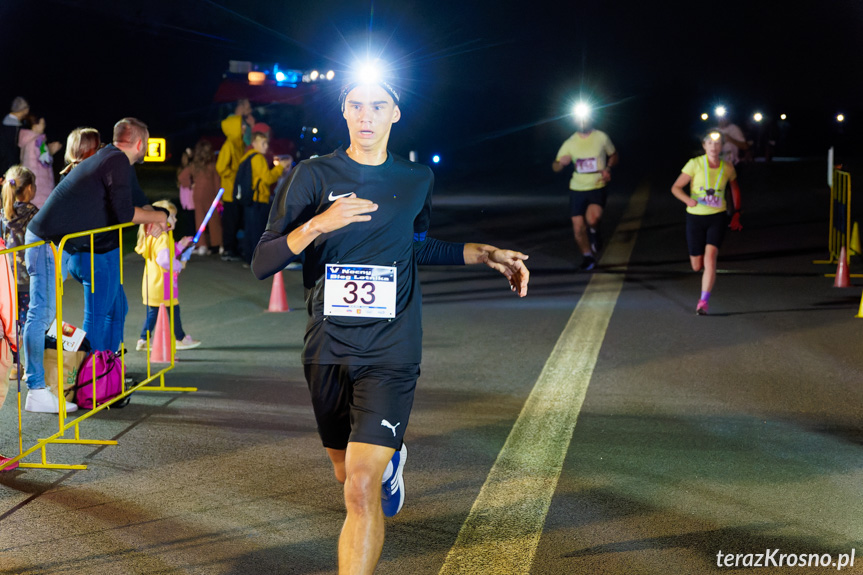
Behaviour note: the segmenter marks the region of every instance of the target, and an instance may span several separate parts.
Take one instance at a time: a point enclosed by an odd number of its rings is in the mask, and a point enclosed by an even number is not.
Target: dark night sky
[[[807,135],[815,149],[828,143],[836,111],[848,114],[845,137],[849,137],[863,97],[863,80],[856,67],[862,45],[863,3],[853,0],[795,3],[755,1],[740,4],[690,3],[684,8],[652,2],[533,2],[442,0],[333,1],[217,0],[0,0],[1,106],[20,93],[30,100],[34,113],[46,116],[51,136],[61,140],[75,125],[94,125],[108,135],[112,123],[124,115],[136,115],[150,124],[152,133],[188,138],[196,132],[195,118],[208,107],[228,60],[279,61],[291,67],[343,69],[353,54],[364,54],[368,45],[383,46],[383,56],[396,63],[405,92],[403,124],[394,129],[393,147],[439,148],[450,155],[495,156],[517,148],[519,157],[551,155],[573,125],[560,117],[580,90],[606,105],[598,125],[637,153],[641,144],[690,139],[698,114],[720,100],[731,104],[740,124],[757,107],[767,114],[790,113],[797,133]]]

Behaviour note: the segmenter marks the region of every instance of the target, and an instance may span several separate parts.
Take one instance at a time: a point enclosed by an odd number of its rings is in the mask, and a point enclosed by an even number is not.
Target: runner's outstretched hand
[[[523,261],[529,258],[529,256],[517,251],[509,250],[496,249],[487,253],[487,258],[485,264],[503,274],[509,281],[512,291],[514,291],[521,297],[526,296],[529,279],[529,271]]]

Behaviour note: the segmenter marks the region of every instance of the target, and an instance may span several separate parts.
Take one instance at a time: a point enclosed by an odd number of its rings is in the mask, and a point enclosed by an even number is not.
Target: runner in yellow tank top
[[[671,188],[672,194],[687,206],[687,238],[692,269],[697,272],[703,270],[701,295],[695,311],[699,315],[706,315],[708,311],[708,301],[715,282],[718,251],[727,228],[737,231],[743,229],[740,220],[740,193],[734,164],[723,161],[720,156],[724,139],[720,132],[715,131],[706,135],[702,142],[706,154],[689,160]],[[727,192],[730,187],[733,215],[729,221],[727,216],[729,204]],[[688,194],[683,188],[688,185],[690,189]]]

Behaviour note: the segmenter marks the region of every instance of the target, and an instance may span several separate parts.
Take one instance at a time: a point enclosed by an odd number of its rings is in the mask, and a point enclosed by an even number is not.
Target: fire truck
[[[334,70],[301,70],[284,67],[277,63],[263,64],[246,61],[230,61],[228,70],[224,74],[213,99],[218,115],[218,121],[211,124],[217,126],[220,121],[234,112],[237,102],[242,99],[249,99],[256,124],[266,124],[270,132],[270,153],[276,156],[292,156],[296,161],[331,151],[335,145],[327,141],[327,136],[332,130],[317,120],[326,116],[323,112],[335,105],[337,89],[336,76]],[[224,134],[218,133],[207,134],[217,151],[224,141]]]

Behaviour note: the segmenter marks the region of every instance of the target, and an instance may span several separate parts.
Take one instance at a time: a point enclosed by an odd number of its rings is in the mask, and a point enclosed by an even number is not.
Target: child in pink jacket
[[[31,202],[40,209],[55,186],[53,164],[53,156],[62,148],[62,144],[58,142],[48,142],[45,133],[45,122],[44,118],[35,119],[31,117],[31,128],[23,128],[19,131],[18,144],[21,150],[21,164],[31,170],[36,177],[36,195]]]

